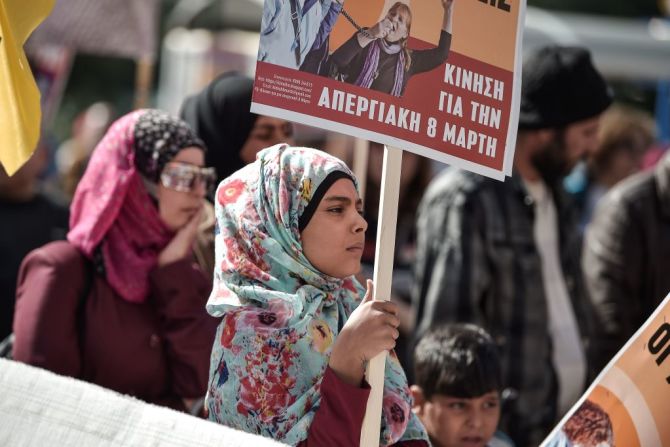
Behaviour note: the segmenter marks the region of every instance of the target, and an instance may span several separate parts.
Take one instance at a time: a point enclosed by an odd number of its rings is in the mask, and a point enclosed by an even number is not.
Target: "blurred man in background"
[[[618,184],[603,198],[586,233],[583,264],[590,297],[596,310],[597,322],[593,343],[597,357],[593,360],[597,368],[603,367],[647,319],[670,291],[670,153],[666,153],[653,170],[638,174]]]
[[[572,47],[546,47],[537,51],[524,63],[519,127],[514,162],[514,175],[503,183],[464,171],[448,169],[431,183],[419,209],[417,255],[413,300],[417,313],[418,336],[433,324],[451,321],[476,323],[489,331],[500,348],[506,403],[501,426],[519,446],[537,446],[562,414],[581,396],[587,380],[587,364],[583,339],[589,335],[592,312],[584,292],[580,266],[580,240],[575,215],[561,184],[562,178],[596,145],[599,115],[612,103],[609,92],[603,79],[593,66],[590,55],[585,49]]]
[[[646,112],[621,105],[614,105],[605,112],[601,119],[597,145],[594,152],[588,154],[585,161],[576,167],[564,183],[567,189],[574,197],[580,212],[580,228],[582,232],[590,222],[597,204],[610,188],[622,180],[640,171],[645,155],[655,141],[654,119]]]

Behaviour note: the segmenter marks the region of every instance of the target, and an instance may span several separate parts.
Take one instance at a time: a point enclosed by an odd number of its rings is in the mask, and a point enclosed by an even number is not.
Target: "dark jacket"
[[[20,265],[25,256],[31,251],[52,241],[65,239],[68,227],[69,211],[66,207],[55,202],[45,195],[39,194],[27,202],[11,202],[0,199],[0,341],[12,332],[12,322],[14,313],[17,279]]]
[[[666,154],[654,171],[638,174],[615,186],[601,201],[586,236],[583,261],[583,265],[589,291],[596,313],[598,323],[593,345],[598,365],[602,368],[646,320],[670,291],[670,154]]]
[[[336,67],[343,80],[354,85],[364,67],[368,47],[362,48],[358,41],[356,32],[352,37],[333,52],[331,61]],[[439,43],[437,47],[425,50],[411,50],[411,65],[404,75],[401,93],[404,93],[408,80],[415,74],[429,71],[444,63],[448,56],[451,43],[451,34],[441,30]],[[399,54],[387,54],[381,51],[376,77],[371,84],[371,89],[387,93],[392,92],[395,80],[396,66]]]
[[[539,444],[561,415],[556,414],[557,381],[552,362],[552,340],[548,330],[549,318],[543,282],[541,260],[534,239],[534,210],[533,199],[517,175],[509,178],[503,183],[464,171],[449,169],[431,184],[420,206],[417,227],[417,253],[413,299],[417,313],[417,329],[419,334],[431,326],[448,322],[474,322],[489,331],[499,347],[503,372],[503,384],[508,390],[507,396],[515,397],[504,410],[501,425],[519,447]],[[581,278],[579,257],[581,248],[574,217],[566,196],[554,189],[554,199],[557,211],[560,243],[559,250],[564,277],[583,339],[590,333],[588,303]]]
[[[196,398],[204,396],[207,386],[210,353],[218,321],[207,314],[204,307],[211,287],[200,269],[187,259],[153,269],[150,275],[151,289],[149,298],[142,304],[131,303],[120,298],[110,287],[104,278],[98,275],[76,248],[66,241],[58,241],[33,251],[25,259],[20,270],[14,323],[15,341],[13,355],[16,360],[89,382],[157,404],[183,409],[182,398]]]

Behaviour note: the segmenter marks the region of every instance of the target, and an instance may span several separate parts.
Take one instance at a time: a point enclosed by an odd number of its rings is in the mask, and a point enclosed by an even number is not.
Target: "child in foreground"
[[[452,324],[430,330],[421,338],[414,352],[415,384],[411,386],[414,403],[413,411],[423,423],[434,447],[512,447],[513,443],[503,433],[496,432],[501,412],[501,370],[497,351],[494,342],[485,330],[472,324]]]

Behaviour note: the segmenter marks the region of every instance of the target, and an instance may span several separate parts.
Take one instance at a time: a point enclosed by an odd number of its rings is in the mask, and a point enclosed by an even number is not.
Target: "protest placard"
[[[374,272],[374,299],[389,299],[390,293],[402,149],[408,151],[500,180],[511,175],[519,109],[521,56],[521,28],[524,22],[525,0],[365,0],[265,0],[251,111],[258,114],[274,116],[384,144],[385,148]],[[367,447],[379,444],[385,352],[369,361],[366,377],[372,388],[361,436],[361,445]]]
[[[603,446],[649,447],[670,445],[670,425],[666,422],[670,411],[670,294],[601,373],[584,395],[558,425],[543,443],[541,447]]]
[[[520,44],[525,2],[517,0],[449,1],[445,0],[403,1],[408,6],[407,13],[388,10],[396,3],[389,0],[347,0],[343,6],[336,0],[291,0],[292,9],[273,0],[266,0],[261,29],[261,37],[251,111],[256,113],[276,116],[396,147],[498,179],[510,174],[516,134],[520,81]],[[386,39],[368,39],[389,30],[384,28],[392,14],[407,15],[408,38],[390,42]],[[406,34],[399,26],[392,23],[389,36]],[[446,4],[451,8],[449,30],[445,32]]]

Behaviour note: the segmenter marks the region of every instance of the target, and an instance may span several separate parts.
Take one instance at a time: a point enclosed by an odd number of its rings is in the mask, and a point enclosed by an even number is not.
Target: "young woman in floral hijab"
[[[212,315],[222,316],[212,354],[207,405],[211,419],[241,430],[266,436],[294,445],[358,445],[370,387],[364,381],[364,364],[376,354],[393,348],[399,323],[394,303],[371,301],[371,281],[366,292],[353,276],[359,269],[367,224],[360,214],[362,207],[353,173],[339,160],[318,150],[277,145],[260,152],[256,161],[230,176],[220,184],[216,196],[216,262],[214,286],[207,308]],[[380,444],[414,446],[427,445],[425,431],[411,411],[410,397],[405,376],[396,357],[392,353],[386,367]]]
[[[194,400],[205,395],[207,381],[207,364],[216,323],[203,309],[210,287],[205,275],[193,261],[191,251],[208,182],[213,183],[214,173],[203,168],[205,145],[183,121],[156,110],[140,110],[126,115],[113,124],[97,147],[77,188],[71,208],[68,240],[48,244],[32,252],[24,259],[19,276],[14,330],[16,338],[12,355],[17,360],[90,382],[155,403],[188,410]]]

